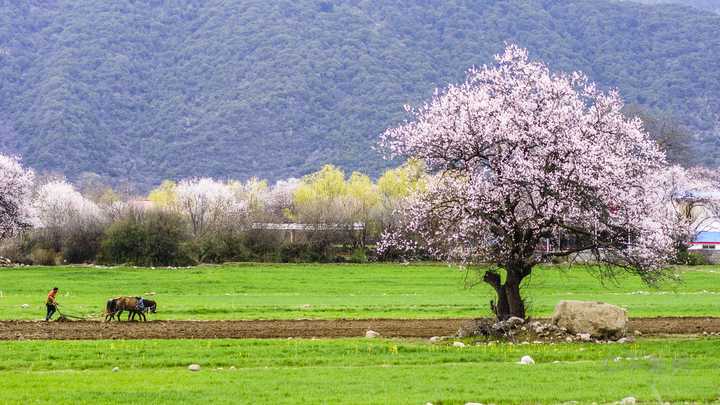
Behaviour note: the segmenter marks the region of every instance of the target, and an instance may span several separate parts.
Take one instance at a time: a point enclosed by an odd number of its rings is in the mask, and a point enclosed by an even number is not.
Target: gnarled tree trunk
[[[521,282],[526,276],[530,274],[531,267],[526,265],[518,265],[516,266],[508,266],[506,269],[507,275],[504,285],[502,281],[500,274],[494,271],[486,271],[484,275],[483,280],[495,289],[497,296],[497,303],[490,302],[492,309],[498,320],[506,320],[513,316],[525,319],[526,316],[524,303],[520,291]]]

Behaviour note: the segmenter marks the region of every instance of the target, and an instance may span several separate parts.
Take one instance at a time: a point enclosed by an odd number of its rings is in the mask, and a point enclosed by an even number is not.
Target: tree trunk
[[[491,307],[498,320],[506,320],[513,316],[525,319],[526,316],[524,303],[520,291],[520,286],[523,279],[530,274],[531,267],[527,266],[509,266],[506,270],[507,274],[506,281],[502,285],[500,273],[492,271],[487,271],[484,275],[483,280],[495,289],[497,296],[497,303],[491,301]]]

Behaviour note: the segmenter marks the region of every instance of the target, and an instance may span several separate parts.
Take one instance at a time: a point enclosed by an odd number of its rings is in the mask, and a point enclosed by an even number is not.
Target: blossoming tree
[[[400,231],[385,235],[379,249],[398,248],[409,250],[420,247],[438,258],[463,265],[493,264],[483,275],[483,280],[497,291],[497,302],[490,304],[500,320],[511,316],[526,317],[520,289],[523,279],[530,275],[536,265],[556,257],[587,251],[608,271],[625,270],[637,274],[649,283],[663,277],[664,264],[674,255],[676,242],[686,236],[685,226],[672,205],[672,173],[663,153],[644,131],[640,119],[626,119],[621,111],[624,103],[616,92],[601,92],[580,73],[565,74],[553,73],[542,63],[529,60],[526,50],[511,45],[496,60],[495,66],[469,70],[466,83],[450,86],[419,109],[409,109],[413,119],[382,134],[381,143],[393,156],[423,159],[431,174],[425,191],[417,194],[406,205],[403,217],[408,219]],[[563,247],[553,243],[560,236],[572,245]]]
[[[34,216],[32,214],[30,200],[34,178],[34,174],[31,170],[27,170],[22,167],[17,158],[0,155],[0,239],[14,236],[17,232],[32,226]]]
[[[227,184],[207,178],[182,180],[175,189],[176,197],[176,203],[180,212],[184,213],[189,218],[194,236],[200,236],[211,229],[218,226],[225,221],[232,221],[236,214],[246,209],[242,204],[238,203],[232,189]]]

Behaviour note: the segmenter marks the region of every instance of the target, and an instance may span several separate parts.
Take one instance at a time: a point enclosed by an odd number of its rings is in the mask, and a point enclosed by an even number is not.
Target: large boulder
[[[560,327],[566,328],[571,334],[589,334],[593,337],[598,338],[605,338],[618,339],[625,335],[628,317],[625,310],[617,306],[601,302],[569,301],[561,301],[555,308],[552,318],[552,323]]]

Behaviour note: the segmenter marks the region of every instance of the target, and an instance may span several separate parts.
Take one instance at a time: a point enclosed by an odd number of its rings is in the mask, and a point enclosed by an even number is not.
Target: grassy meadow
[[[54,403],[58,404],[145,403],[159,404],[196,403],[413,404],[463,404],[470,401],[501,404],[514,403],[611,403],[628,396],[635,396],[640,403],[711,403],[720,401],[720,374],[717,365],[720,360],[720,339],[641,340],[633,344],[531,344],[525,345],[481,344],[458,348],[445,343],[437,345],[418,340],[378,340],[356,339],[320,340],[223,340],[63,341],[28,341],[0,342],[0,404]],[[531,355],[537,364],[528,366],[516,364],[523,355]],[[186,366],[196,362],[203,368],[198,372],[189,372]]]
[[[158,312],[152,319],[249,319],[418,318],[473,317],[489,315],[488,303],[495,293],[483,283],[468,288],[478,276],[439,264],[415,265],[383,264],[350,265],[312,264],[237,264],[176,269],[72,267],[31,267],[0,269],[0,320],[17,319],[41,319],[44,315],[44,301],[47,290],[59,285],[61,310],[71,314],[98,315],[109,297],[121,295],[143,295],[159,302]],[[720,267],[704,266],[681,269],[682,281],[667,283],[656,289],[643,285],[637,277],[625,276],[612,283],[603,283],[581,267],[549,267],[538,268],[527,282],[525,291],[531,316],[548,316],[558,301],[565,299],[605,301],[628,308],[630,316],[720,316]]]

